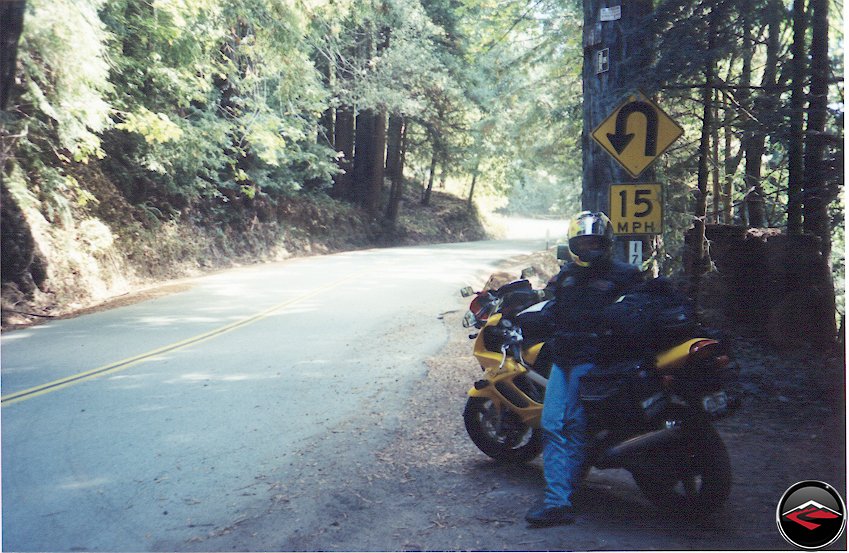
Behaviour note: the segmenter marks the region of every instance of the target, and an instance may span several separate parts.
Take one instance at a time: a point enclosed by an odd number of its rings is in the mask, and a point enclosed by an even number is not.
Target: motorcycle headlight
[[[467,328],[472,327],[476,325],[477,321],[474,315],[471,311],[467,311],[463,319],[463,326]]]

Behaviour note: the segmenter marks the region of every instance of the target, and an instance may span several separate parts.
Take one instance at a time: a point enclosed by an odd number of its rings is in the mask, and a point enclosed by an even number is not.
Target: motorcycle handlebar
[[[518,340],[511,345],[511,354],[514,358],[518,359],[522,359],[522,347],[521,349],[522,342]]]

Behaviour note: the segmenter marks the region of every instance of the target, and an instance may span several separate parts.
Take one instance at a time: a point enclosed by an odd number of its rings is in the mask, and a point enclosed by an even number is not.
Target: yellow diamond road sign
[[[657,105],[643,95],[633,95],[613,111],[592,133],[593,139],[621,164],[632,177],[636,178],[677,140],[683,133],[683,129]]]

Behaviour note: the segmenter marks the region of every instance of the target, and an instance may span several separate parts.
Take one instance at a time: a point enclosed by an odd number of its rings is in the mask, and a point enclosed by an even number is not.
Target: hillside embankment
[[[434,190],[429,206],[421,206],[418,183],[409,182],[396,226],[388,227],[349,202],[335,200],[319,190],[290,196],[221,197],[179,202],[164,200],[158,203],[131,204],[121,190],[96,164],[77,168],[63,189],[52,187],[48,195],[18,174],[4,175],[2,205],[2,321],[3,329],[73,314],[102,305],[132,301],[139,296],[163,293],[162,283],[232,266],[372,247],[475,240],[487,237],[476,209],[468,209],[465,200]]]

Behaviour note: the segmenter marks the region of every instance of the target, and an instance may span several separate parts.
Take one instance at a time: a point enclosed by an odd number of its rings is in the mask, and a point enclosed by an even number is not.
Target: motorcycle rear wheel
[[[718,510],[730,494],[731,482],[731,471],[729,455],[721,437],[711,425],[707,423],[697,429],[691,429],[679,451],[671,452],[652,469],[643,468],[632,473],[637,484],[643,494],[658,507],[666,512],[690,516],[706,515]]]
[[[542,450],[542,442],[541,431],[525,425],[515,413],[505,409],[500,413],[501,409],[489,398],[471,397],[467,402],[464,412],[464,423],[470,438],[483,453],[500,462],[517,463],[526,463],[537,457]]]

